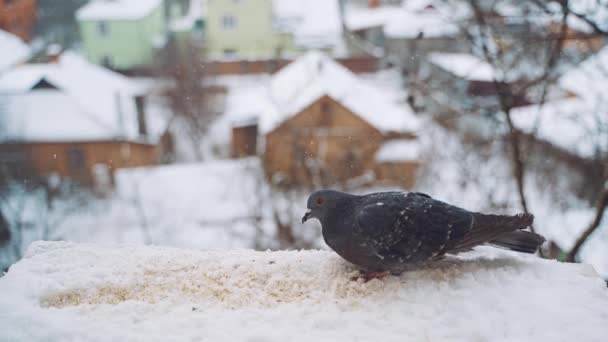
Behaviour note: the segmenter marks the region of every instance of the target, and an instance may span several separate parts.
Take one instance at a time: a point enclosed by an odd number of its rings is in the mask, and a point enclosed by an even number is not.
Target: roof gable
[[[50,89],[58,90],[59,88],[48,81],[47,80],[47,79],[43,77],[37,83],[31,87],[31,90]]]
[[[306,54],[288,65],[274,75],[270,83],[270,95],[273,106],[261,119],[262,131],[269,132],[282,122],[299,113],[306,107],[323,96],[327,95],[381,131],[412,131],[418,129],[420,123],[407,104],[397,103],[396,99],[389,96],[390,91],[376,87],[359,78],[347,69],[323,53],[313,51]]]
[[[346,115],[350,117],[353,122],[360,127],[365,126],[368,131],[376,132],[378,134],[382,133],[374,126],[360,116],[353,112],[350,108],[346,107],[340,102],[328,95],[324,95],[314,100],[310,104],[294,115],[283,121],[271,131],[266,134],[277,132],[286,127],[293,125],[301,125],[300,120],[307,121],[306,116],[310,115],[309,109],[314,106],[322,102],[330,101],[333,105],[341,107],[345,110],[340,112],[340,116]],[[317,125],[314,127],[323,128],[331,128],[333,125],[324,123],[325,124]],[[335,111],[333,111],[333,112],[335,116]],[[321,112],[319,115],[323,115]]]

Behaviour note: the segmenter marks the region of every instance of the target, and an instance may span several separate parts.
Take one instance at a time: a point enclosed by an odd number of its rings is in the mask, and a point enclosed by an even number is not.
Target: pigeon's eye
[[[324,203],[324,199],[321,197],[317,197],[316,200],[316,204],[320,206],[321,205]]]

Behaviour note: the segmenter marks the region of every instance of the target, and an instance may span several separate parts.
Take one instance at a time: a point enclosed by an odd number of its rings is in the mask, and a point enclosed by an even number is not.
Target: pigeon
[[[302,219],[302,223],[312,218],[318,219],[322,226],[322,232],[325,242],[343,258],[360,268],[365,279],[380,278],[390,273],[397,275],[419,265],[441,259],[446,255],[469,251],[476,246],[485,244],[513,251],[527,253],[535,253],[545,240],[541,235],[523,230],[532,224],[534,216],[526,213],[511,216],[487,214],[472,212],[435,199],[426,194],[418,192],[385,192],[362,195],[356,195],[330,190],[321,190],[312,193],[308,199],[306,212]]]

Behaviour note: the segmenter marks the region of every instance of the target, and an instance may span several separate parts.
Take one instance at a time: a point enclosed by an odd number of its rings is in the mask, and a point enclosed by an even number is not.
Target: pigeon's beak
[[[311,214],[311,209],[307,209],[303,217],[302,218],[302,223],[304,223],[310,218]]]

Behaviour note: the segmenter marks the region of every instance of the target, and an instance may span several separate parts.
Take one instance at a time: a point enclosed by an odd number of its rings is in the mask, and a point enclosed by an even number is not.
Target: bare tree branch
[[[589,225],[585,231],[579,237],[572,248],[568,253],[565,260],[569,262],[574,262],[581,248],[592,234],[597,230],[601,223],[605,210],[608,205],[608,188],[606,188],[598,200],[596,204],[595,216],[593,220]]]

